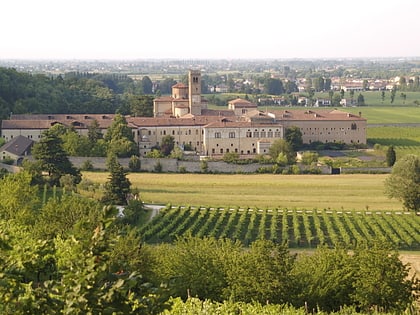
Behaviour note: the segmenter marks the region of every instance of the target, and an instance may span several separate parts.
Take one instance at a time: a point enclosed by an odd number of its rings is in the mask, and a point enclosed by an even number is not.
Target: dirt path
[[[420,252],[416,252],[414,253],[408,253],[400,254],[400,258],[402,262],[409,265],[413,274],[415,273],[420,280]]]

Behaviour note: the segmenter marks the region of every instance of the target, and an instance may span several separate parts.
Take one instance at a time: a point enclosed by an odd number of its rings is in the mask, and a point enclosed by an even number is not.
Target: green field
[[[397,93],[394,102],[390,104],[390,92],[386,92],[386,96],[383,103],[381,99],[381,92],[375,91],[371,91],[367,92],[361,92],[365,99],[366,106],[354,107],[339,107],[343,110],[358,115],[361,111],[362,116],[366,118],[369,124],[394,123],[420,123],[420,106],[415,103],[420,103],[420,92],[403,92],[408,96],[405,100],[399,96],[402,93]],[[229,99],[233,99],[238,97],[245,98],[246,94],[217,94],[218,97]],[[291,107],[271,106],[261,106],[259,110],[273,110],[290,109]],[[217,106],[210,104],[208,108],[217,109],[227,109],[227,101],[225,106]],[[328,93],[316,93],[314,97],[325,98],[329,98]],[[307,109],[304,107],[292,107],[297,109]],[[349,98],[349,93],[345,93],[345,98]],[[210,97],[212,95],[206,95],[206,97]],[[359,94],[357,91],[355,97]],[[323,108],[328,110],[328,107]]]
[[[397,127],[387,126],[385,127],[374,127],[368,128],[367,133],[368,142],[370,145],[379,144],[382,146],[389,146],[393,145],[397,154],[397,159],[402,157],[408,154],[420,155],[420,127]]]
[[[228,175],[198,174],[183,174],[135,173],[127,175],[133,186],[139,188],[141,200],[148,203],[221,207],[231,206],[269,208],[311,209],[362,210],[403,210],[400,202],[388,199],[384,192],[384,181],[387,175],[360,174],[332,175],[307,175],[237,174]],[[83,177],[102,184],[108,180],[109,173],[83,172]]]

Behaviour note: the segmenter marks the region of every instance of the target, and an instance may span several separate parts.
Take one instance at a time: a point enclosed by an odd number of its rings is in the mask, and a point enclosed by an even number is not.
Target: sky
[[[190,0],[5,0],[0,2],[0,59],[125,59],[226,59],[353,58],[380,57],[420,57],[420,36],[418,18],[420,11],[420,0],[385,1],[381,0],[255,0],[214,0],[208,1]]]

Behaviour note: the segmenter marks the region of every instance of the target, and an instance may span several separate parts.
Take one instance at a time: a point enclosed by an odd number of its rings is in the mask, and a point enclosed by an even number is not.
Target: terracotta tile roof
[[[187,88],[189,87],[182,83],[178,83],[174,85],[173,84],[172,88]]]
[[[341,120],[345,121],[352,120],[350,121],[356,120],[365,121],[367,120],[363,117],[342,111],[334,109],[335,110],[327,109],[309,109],[304,110],[289,110],[269,111],[274,114],[276,119],[281,121],[284,120],[296,120],[303,121],[301,120],[322,121],[336,121]]]
[[[79,120],[77,121],[87,120],[91,121],[96,119],[97,120],[112,120],[116,114],[12,114],[10,120],[58,120],[56,121],[65,120]]]
[[[48,129],[55,124],[59,123],[63,125],[68,127],[72,127],[76,129],[87,129],[91,124],[93,120],[69,120],[63,119],[61,120],[57,119],[51,120],[53,119],[47,119],[33,120],[26,119],[22,120],[3,120],[1,126],[2,130],[7,129],[38,129],[42,130],[44,129]],[[97,121],[101,129],[107,128],[112,124],[113,120],[109,119],[103,119]]]
[[[133,117],[127,118],[127,122],[129,122],[138,128],[144,127],[165,126],[200,126],[206,125],[210,122],[216,121],[217,120],[221,120],[222,118],[214,116],[214,117],[195,116],[195,117],[182,118],[166,117]]]
[[[239,108],[246,107],[257,107],[257,105],[244,99],[238,98],[234,100],[228,102],[228,104],[230,104],[234,105],[234,106]]]
[[[222,116],[231,117],[235,116],[235,115],[234,111],[225,109],[220,110],[208,109],[202,109],[202,111],[201,111],[203,116]]]
[[[156,98],[155,97],[154,102],[169,102],[174,100],[174,98],[170,96],[164,96],[162,97]]]
[[[277,128],[281,128],[282,126],[278,124],[270,124],[256,123],[245,121],[247,122],[233,121],[225,120],[223,121],[213,122],[206,125],[205,127],[214,128],[226,128],[224,127],[231,128],[244,128],[261,127],[265,127],[273,129]]]

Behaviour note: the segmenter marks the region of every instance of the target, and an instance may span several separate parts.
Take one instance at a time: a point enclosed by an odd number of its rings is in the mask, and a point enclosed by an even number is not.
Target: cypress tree
[[[122,166],[118,161],[115,155],[111,155],[108,159],[108,168],[110,172],[110,176],[108,181],[105,185],[105,192],[102,202],[106,204],[121,205],[127,205],[127,196],[129,193],[131,184],[129,180],[126,176],[126,172],[124,170]]]
[[[388,147],[386,154],[386,162],[389,167],[391,167],[395,164],[396,160],[396,153],[393,146],[392,145]]]

